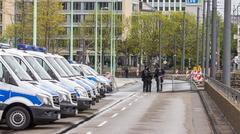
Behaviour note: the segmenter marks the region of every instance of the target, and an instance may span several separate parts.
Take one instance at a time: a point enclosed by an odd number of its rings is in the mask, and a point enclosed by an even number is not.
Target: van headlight
[[[89,97],[88,96],[87,92],[83,89],[79,87],[75,87],[75,90],[81,95],[85,97]]]
[[[38,94],[37,96],[42,103],[42,104],[47,105],[52,105],[51,100],[52,99],[48,96],[42,94]]]

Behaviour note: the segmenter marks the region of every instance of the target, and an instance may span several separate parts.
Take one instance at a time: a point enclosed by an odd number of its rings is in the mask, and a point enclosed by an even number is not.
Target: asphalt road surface
[[[126,88],[119,91],[129,91],[137,93],[127,99],[89,121],[84,123],[69,131],[68,130],[68,134],[131,134],[197,134],[208,134],[212,133],[212,130],[199,96],[196,92],[192,91],[177,92],[171,93],[173,92],[156,93],[156,89],[151,93],[146,93],[138,92],[142,90],[141,89],[141,85],[135,85],[136,88]],[[174,86],[176,92],[178,89],[183,90],[190,89],[189,83],[182,83],[177,86]],[[164,87],[164,91],[169,91],[173,88],[171,84],[165,84]],[[165,83],[170,83],[170,80]]]
[[[155,134],[210,134],[212,131],[207,115],[201,102],[201,100],[197,92],[189,90],[191,89],[188,83],[178,83],[179,81],[174,84],[168,84],[172,81],[165,81],[164,89],[162,93],[156,93],[156,88],[154,85],[152,93],[142,93],[142,86],[141,82],[130,85],[127,85],[119,89],[119,91],[109,95],[89,110],[80,113],[77,117],[65,118],[48,125],[39,125],[34,128],[22,131],[14,131],[10,130],[4,125],[0,125],[0,133],[33,134],[33,133],[40,134],[58,133],[79,134]],[[171,92],[173,90],[182,92]]]

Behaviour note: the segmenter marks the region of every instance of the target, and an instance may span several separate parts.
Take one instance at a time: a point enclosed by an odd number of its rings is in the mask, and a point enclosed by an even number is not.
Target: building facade
[[[167,12],[172,11],[185,11],[189,13],[197,14],[197,9],[198,7],[202,8],[202,0],[140,0],[150,5],[156,9],[154,10]]]

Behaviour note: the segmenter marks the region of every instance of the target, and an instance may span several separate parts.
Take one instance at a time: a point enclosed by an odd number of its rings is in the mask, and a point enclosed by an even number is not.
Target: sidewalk
[[[140,79],[138,78],[115,78],[115,81],[118,88],[120,88],[124,86],[129,84],[133,84],[140,81]]]

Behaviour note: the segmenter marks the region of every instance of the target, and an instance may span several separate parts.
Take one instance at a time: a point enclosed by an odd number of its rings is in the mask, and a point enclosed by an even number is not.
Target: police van
[[[68,73],[69,79],[70,80],[74,81],[82,86],[86,89],[87,89],[88,92],[90,92],[92,100],[92,104],[95,104],[95,100],[97,102],[99,102],[99,96],[100,96],[97,90],[97,87],[93,85],[91,85],[93,84],[87,81],[87,80],[80,77],[80,73],[76,72],[64,57],[57,55],[47,54],[48,58],[51,58],[51,60],[55,60],[58,64],[58,65],[62,67],[62,68],[66,73],[67,75]]]
[[[14,57],[0,50],[0,118],[1,122],[5,122],[11,129],[18,130],[27,128],[35,124],[45,122],[51,122],[56,120],[60,118],[60,113],[59,96],[56,92],[49,90],[44,90],[38,87],[39,83],[35,81],[25,72],[17,61]]]
[[[15,49],[5,49],[6,52],[13,55],[14,57],[19,63],[22,67],[34,80],[38,81],[42,88],[48,88],[55,91],[59,93],[60,97],[60,103],[61,115],[64,116],[75,116],[77,113],[78,112],[77,107],[77,94],[75,90],[67,88],[63,88],[58,82],[58,81],[52,79],[48,74],[36,60],[33,56],[30,55],[23,51]]]
[[[86,65],[80,64],[72,64],[72,65],[76,71],[77,70],[79,72],[80,72],[90,80],[95,81],[101,83],[102,87],[102,89],[105,91],[103,92],[108,92],[112,91],[112,82],[113,81],[109,80],[103,76],[100,75],[94,70],[90,67]]]
[[[26,53],[31,54],[40,64],[48,73],[52,78],[59,81],[59,85],[60,84],[65,87],[73,89],[77,92],[77,96],[78,110],[84,110],[90,108],[91,104],[92,101],[87,92],[83,87],[76,83],[72,81],[67,78],[69,76],[61,69],[63,68],[59,67],[57,63],[53,61],[50,61],[46,59],[46,54],[42,52],[32,51],[26,51]]]

